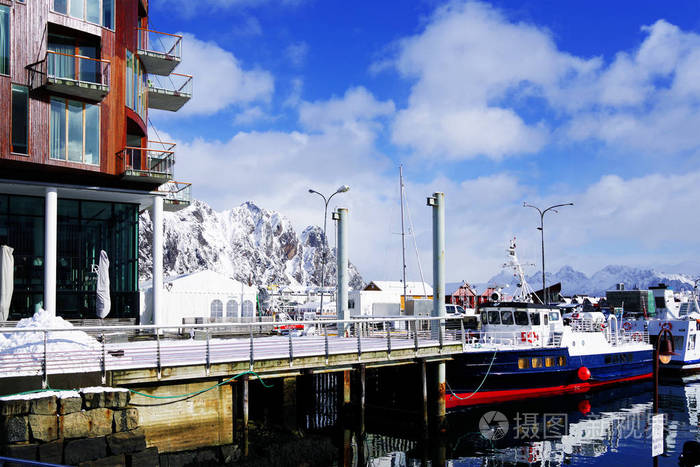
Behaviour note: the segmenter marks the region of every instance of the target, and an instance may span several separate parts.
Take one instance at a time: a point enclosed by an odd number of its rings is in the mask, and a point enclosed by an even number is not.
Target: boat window
[[[547,313],[543,313],[543,321],[544,325],[547,325],[548,323],[548,315]]]
[[[560,356],[558,360],[559,366],[566,366],[566,357],[562,356]]]
[[[492,310],[488,312],[488,323],[491,324],[499,324],[501,323],[500,316],[499,312],[496,310]]]
[[[559,319],[559,312],[557,311],[552,311],[549,313],[549,317],[550,321],[558,321]]]
[[[537,357],[533,357],[532,360],[532,368],[541,368],[542,366],[542,359]]]
[[[553,357],[546,357],[545,360],[545,367],[551,367],[555,366],[555,358]]]
[[[486,311],[482,311],[480,317],[481,315],[481,323],[484,324],[488,324],[487,313]]]
[[[513,312],[509,311],[503,311],[501,315],[502,317],[502,324],[506,325],[510,325],[514,324],[513,316]]]
[[[530,320],[532,325],[540,325],[540,316],[538,312],[531,312],[530,315]]]
[[[522,325],[527,326],[529,323],[527,312],[523,311],[515,311],[514,313],[515,323],[518,325]]]
[[[456,308],[458,313],[466,314],[466,312],[464,308],[460,306],[457,306]]]
[[[529,362],[530,364],[530,362],[528,358],[519,358],[518,361],[518,368],[521,369],[526,369],[530,368]]]
[[[695,350],[696,336],[695,334],[691,334],[688,340],[688,350]]]

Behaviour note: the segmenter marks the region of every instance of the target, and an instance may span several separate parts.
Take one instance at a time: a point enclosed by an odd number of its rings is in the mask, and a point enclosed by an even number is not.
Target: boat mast
[[[402,164],[399,168],[400,176],[400,192],[401,214],[401,229],[402,251],[402,264],[403,286],[404,306],[405,310],[407,289],[406,280],[406,274],[405,241],[404,218],[404,188],[402,172]]]

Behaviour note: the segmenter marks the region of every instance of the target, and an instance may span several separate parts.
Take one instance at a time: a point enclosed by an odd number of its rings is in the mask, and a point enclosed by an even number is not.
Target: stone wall
[[[59,464],[87,466],[105,465],[114,466],[159,466],[158,451],[156,447],[147,448],[143,429],[139,425],[139,414],[137,409],[129,406],[130,391],[119,388],[86,388],[79,391],[52,391],[0,398],[0,451],[3,456]]]

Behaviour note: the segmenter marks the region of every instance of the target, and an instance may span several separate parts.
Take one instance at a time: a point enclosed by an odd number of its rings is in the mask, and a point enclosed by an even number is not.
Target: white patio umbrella
[[[14,275],[14,267],[13,248],[3,244],[0,248],[0,320],[4,321],[7,320],[13,292]]]
[[[97,295],[97,305],[96,313],[99,319],[104,319],[109,314],[111,306],[110,293],[109,268],[109,261],[105,251],[101,249],[97,275],[97,287],[96,291]]]

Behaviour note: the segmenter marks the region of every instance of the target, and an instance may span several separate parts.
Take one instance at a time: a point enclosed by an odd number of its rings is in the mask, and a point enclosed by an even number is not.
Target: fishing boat
[[[612,385],[647,379],[652,376],[652,349],[646,332],[630,333],[622,331],[614,314],[607,318],[601,313],[589,313],[565,322],[557,306],[534,302],[535,295],[527,284],[518,261],[513,240],[508,248],[509,262],[519,279],[519,291],[511,301],[490,301],[479,305],[482,330],[472,337],[465,350],[448,363],[446,404],[448,408],[581,392]]]

